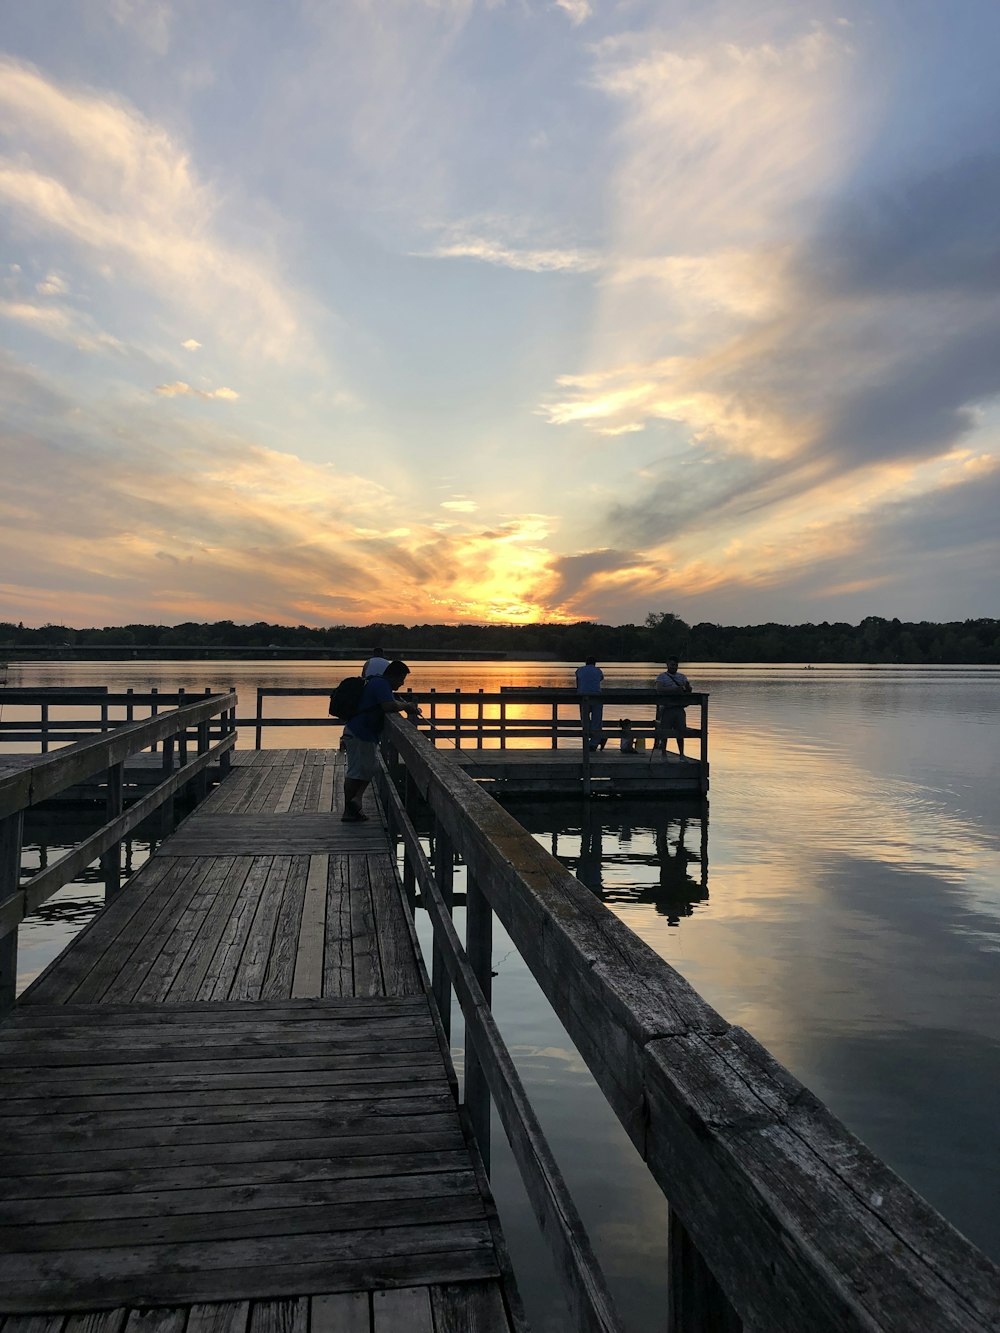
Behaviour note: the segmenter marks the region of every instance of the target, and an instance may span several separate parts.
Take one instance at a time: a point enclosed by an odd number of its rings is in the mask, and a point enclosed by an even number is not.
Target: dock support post
[[[23,812],[19,811],[0,820],[0,903],[17,894],[20,883],[20,870],[23,827]],[[18,927],[15,923],[8,932],[0,937],[0,1017],[14,1007],[16,994]]]
[[[257,698],[255,722],[255,749],[260,750],[262,743],[263,711],[263,691],[261,687],[257,687]]]
[[[742,1333],[743,1325],[674,1210],[668,1207],[668,1260],[667,1333]]]
[[[700,716],[700,728],[701,732],[700,741],[700,785],[702,796],[706,795],[708,790],[708,775],[709,771],[708,756],[708,698],[703,695],[701,699]]]
[[[48,735],[49,727],[49,704],[43,701],[40,705],[40,735],[41,753],[49,753],[49,739]]]
[[[106,776],[105,823],[109,822],[121,815],[123,810],[124,760],[108,768]],[[121,888],[121,840],[119,839],[101,855],[100,861],[105,888],[105,902],[110,901]]]
[[[434,875],[447,909],[451,915],[453,903],[454,854],[451,841],[440,822],[436,820],[434,846]],[[451,985],[444,958],[435,934],[435,940],[432,953],[432,990],[439,1012],[445,1035],[450,1039],[451,1031]]]
[[[591,728],[589,699],[581,707],[583,742],[582,780],[583,794],[587,796],[591,795],[591,767],[590,763],[591,749]]]
[[[470,870],[467,874],[466,890],[467,912],[466,949],[472,969],[488,1006],[491,1005],[492,975],[492,909]],[[475,1048],[471,1030],[467,1024],[465,1051],[465,1101],[487,1175],[490,1170],[491,1134],[490,1095],[483,1068]]]

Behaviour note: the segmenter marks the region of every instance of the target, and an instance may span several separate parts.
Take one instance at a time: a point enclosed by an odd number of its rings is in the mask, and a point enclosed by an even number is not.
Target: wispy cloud
[[[580,247],[563,247],[525,244],[522,240],[484,234],[462,224],[455,224],[446,229],[446,238],[429,250],[416,253],[423,257],[442,259],[467,259],[516,270],[538,273],[561,272],[593,272],[602,266],[601,257],[595,251]]]
[[[28,65],[4,58],[0,63],[0,126],[14,149],[0,159],[0,199],[24,229],[49,234],[89,255],[91,260],[125,268],[167,304],[212,324],[221,338],[278,362],[317,355],[308,327],[307,302],[284,285],[272,258],[225,239],[222,200],[200,177],[186,150],[165,130],[119,99],[56,83]]]
[[[217,399],[231,401],[238,399],[240,395],[236,391],[224,386],[210,390],[198,389],[183,381],[177,381],[172,383],[162,384],[156,387],[154,392],[159,395],[167,397],[192,396],[204,399]]]
[[[591,17],[593,10],[589,0],[554,0],[555,6],[565,12],[574,26],[578,26]]]
[[[36,290],[38,294],[45,296],[63,295],[69,292],[68,282],[59,274],[51,271],[43,281],[36,285]]]
[[[69,307],[51,303],[40,305],[25,301],[0,300],[0,316],[15,321],[36,332],[58,341],[68,343],[85,352],[122,352],[126,349],[119,339],[97,328],[90,318]]]

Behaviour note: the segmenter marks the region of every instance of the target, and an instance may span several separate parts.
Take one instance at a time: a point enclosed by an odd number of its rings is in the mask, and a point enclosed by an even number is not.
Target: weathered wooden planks
[[[299,854],[381,850],[385,844],[385,833],[376,821],[344,824],[333,814],[291,812],[283,814],[195,814],[186,819],[170,841],[169,854],[173,856]]]
[[[416,1310],[429,1328],[507,1329],[494,1211],[459,1122],[388,844],[380,825],[341,826],[342,766],[336,754],[281,750],[242,763],[132,880],[126,890],[26,993],[14,1025],[0,1025],[0,1056],[5,1098],[0,1104],[0,1290],[0,1310],[84,1310],[55,1317],[0,1314],[2,1333],[224,1333],[418,1329]]]
[[[458,1282],[497,1276],[490,1229],[437,1049],[430,1011],[424,998],[247,1005],[61,1006],[62,1025],[54,1007],[28,1008],[0,1027],[0,1064],[10,1096],[0,1117],[0,1310],[19,1313],[325,1293],[369,1287]],[[410,1048],[387,1097],[383,1048],[402,1042]],[[297,1083],[303,1058],[324,1081],[306,1090]],[[364,1061],[347,1072],[339,1065],[345,1050]],[[420,1077],[409,1077],[415,1052]]]

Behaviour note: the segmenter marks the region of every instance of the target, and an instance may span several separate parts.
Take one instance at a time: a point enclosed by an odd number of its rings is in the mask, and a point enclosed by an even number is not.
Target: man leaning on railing
[[[381,675],[367,678],[360,698],[358,712],[344,725],[343,740],[347,761],[342,822],[364,822],[368,817],[362,810],[362,795],[376,772],[377,748],[387,713],[408,713],[418,718],[421,712],[415,703],[396,699],[394,691],[401,689],[409,672],[408,666],[400,660],[391,661]]]

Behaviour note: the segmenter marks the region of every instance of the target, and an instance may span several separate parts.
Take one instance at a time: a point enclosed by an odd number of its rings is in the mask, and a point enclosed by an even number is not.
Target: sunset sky
[[[996,614],[1000,539],[1000,7],[995,0],[793,0],[241,0],[0,0],[0,399],[0,619],[81,624],[222,619],[325,623],[564,620],[641,621],[651,609],[725,623],[893,617],[944,620]]]

